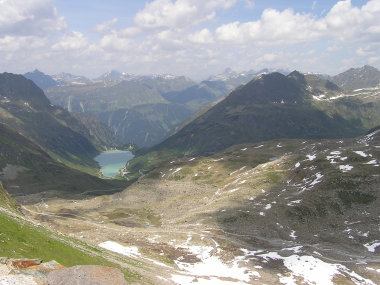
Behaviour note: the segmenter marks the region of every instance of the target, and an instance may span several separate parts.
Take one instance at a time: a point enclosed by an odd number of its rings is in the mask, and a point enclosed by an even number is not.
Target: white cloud
[[[137,35],[141,33],[141,30],[139,28],[135,27],[128,27],[120,31],[120,35],[123,36],[128,37],[132,37]]]
[[[236,0],[211,0],[207,1],[197,0],[177,0],[173,2],[170,0],[155,0],[146,4],[144,9],[137,14],[134,20],[136,25],[142,28],[148,29],[165,28],[181,28],[196,25],[202,22],[210,20],[214,18],[216,14],[216,9],[220,8],[224,9],[228,9],[236,3]]]
[[[216,29],[216,37],[222,41],[232,42],[236,41],[240,43],[245,42],[253,42],[259,44],[270,44],[270,45],[283,43],[288,44],[310,41],[318,38],[321,32],[324,28],[323,25],[316,25],[313,17],[309,14],[302,14],[296,13],[291,9],[287,9],[281,12],[274,9],[266,9],[262,14],[261,19],[257,21],[243,23],[235,22],[223,25]]]
[[[75,31],[67,33],[60,39],[60,41],[56,43],[52,46],[52,50],[66,50],[64,51],[83,49],[88,46],[89,43],[87,38],[85,38],[83,34],[79,32]]]
[[[312,10],[314,10],[317,4],[317,1],[313,1],[312,6]]]
[[[257,62],[262,63],[267,63],[272,62],[278,58],[279,56],[279,54],[272,53],[268,53],[263,55],[257,59]]]
[[[212,33],[207,29],[205,28],[200,31],[189,35],[188,38],[190,41],[190,42],[202,44],[209,44],[214,42]]]
[[[254,1],[250,0],[246,0],[244,1],[245,3],[245,7],[249,9],[253,9],[255,5]]]
[[[45,71],[54,70],[59,66],[60,71],[92,73],[97,75],[112,68],[124,70],[127,65],[129,72],[140,73],[166,72],[186,75],[199,79],[224,69],[228,66],[241,70],[256,69],[267,67],[278,67],[311,71],[309,67],[322,70],[334,65],[338,68],[350,67],[359,63],[369,64],[374,63],[379,64],[380,28],[380,0],[370,0],[364,5],[355,8],[349,0],[339,1],[327,12],[317,15],[312,9],[310,13],[298,13],[291,9],[280,10],[272,9],[265,9],[259,18],[254,18],[250,21],[225,21],[231,18],[225,10],[233,7],[237,2],[236,9],[254,8],[255,0],[150,0],[135,16],[133,25],[121,27],[122,16],[96,25],[92,31],[98,34],[66,30],[64,18],[60,17],[54,7],[54,0],[0,0],[0,64],[5,68],[12,65],[17,66],[17,70],[40,68]],[[357,60],[344,61],[348,55]],[[310,1],[310,5],[315,8],[317,1]],[[338,49],[340,57],[335,56]],[[357,57],[351,56],[356,53]]]
[[[133,42],[130,38],[122,37],[115,32],[111,33],[106,35],[100,40],[100,47],[105,50],[110,51],[124,51],[124,52],[128,50],[132,47]]]
[[[252,43],[268,45],[287,44],[295,44],[323,39],[329,39],[348,42],[352,41],[369,40],[380,41],[380,1],[378,0],[371,0],[361,8],[353,7],[350,0],[340,1],[329,11],[325,17],[317,19],[314,15],[306,13],[296,13],[291,9],[280,11],[273,9],[268,9],[264,10],[259,20],[245,23],[235,22],[222,25],[216,29],[216,38],[222,41],[233,43]]]
[[[5,37],[0,37],[0,52],[14,52],[21,51],[25,50],[26,45],[30,50],[39,48],[43,47],[46,43],[46,40],[30,36],[23,36],[19,37],[11,36],[3,36]]]
[[[45,36],[49,33],[64,29],[66,25],[63,17],[58,17],[56,9],[54,8],[52,0],[30,0],[26,1],[20,0],[2,0],[0,3],[0,35],[16,35],[29,36],[27,35]]]
[[[95,26],[93,30],[96,32],[101,33],[103,33],[111,31],[112,29],[118,21],[118,18],[114,18],[111,20],[106,22]]]
[[[371,51],[368,47],[362,48],[364,47],[361,47],[356,50],[356,54],[360,56],[364,56],[375,55],[376,53],[375,51]]]

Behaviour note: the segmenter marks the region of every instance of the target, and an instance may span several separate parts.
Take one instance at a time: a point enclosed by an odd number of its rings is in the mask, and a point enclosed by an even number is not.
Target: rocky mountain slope
[[[359,68],[352,68],[346,71],[335,76],[328,78],[333,82],[342,88],[346,90],[353,90],[363,88],[377,87],[380,83],[380,71],[373,67],[368,65],[364,66]]]
[[[101,144],[96,138],[92,136],[86,126],[72,116],[64,109],[51,105],[41,89],[36,86],[33,82],[20,75],[16,75],[8,73],[2,73],[0,77],[0,122],[6,124],[21,134],[27,137],[40,146],[47,152],[63,161],[73,165],[80,165],[84,167],[97,167],[95,162],[92,159],[98,152],[93,143]]]
[[[0,179],[4,184],[13,196],[44,192],[46,197],[74,195],[88,191],[93,191],[90,193],[107,193],[107,191],[116,191],[125,187],[125,183],[111,180],[103,180],[99,178],[68,167],[54,159],[39,146],[0,122]]]
[[[277,138],[308,138],[339,137],[350,136],[364,132],[361,125],[346,119],[340,113],[333,111],[329,113],[318,106],[318,101],[313,97],[321,96],[327,100],[335,95],[340,94],[341,90],[334,84],[330,82],[311,75],[305,76],[297,72],[293,72],[287,76],[277,73],[262,75],[232,92],[226,98],[184,127],[178,132],[155,148],[158,150],[166,148],[177,148],[184,152],[197,153],[210,153],[220,150],[237,143],[261,141]]]
[[[126,143],[131,142],[139,146],[151,146],[167,138],[178,125],[187,119],[192,116],[193,112],[182,105],[176,104],[156,103],[158,104],[147,104],[139,105],[129,109],[125,109],[121,108],[114,111],[96,113],[96,116],[102,121],[107,123],[118,138]]]
[[[71,112],[70,115],[77,119],[79,121],[88,129],[89,137],[93,142],[99,149],[106,148],[106,149],[111,148],[117,148],[122,144],[119,140],[109,127],[99,119],[95,117],[88,114],[84,113]]]
[[[128,163],[126,170],[136,176],[141,175],[141,171],[151,170],[159,162],[172,157],[178,157],[192,155],[209,155],[235,144],[250,142],[256,142],[279,138],[328,138],[351,137],[363,133],[380,124],[380,94],[378,88],[368,88],[349,93],[342,90],[332,82],[313,75],[304,75],[298,72],[293,72],[287,76],[277,73],[265,74],[238,88],[217,103],[211,105],[186,123],[170,137],[158,145],[146,151],[140,151],[138,155]]]
[[[100,119],[112,129],[122,143],[134,143],[140,146],[151,146],[167,137],[170,132],[180,123],[190,117],[195,112],[183,105],[179,106],[166,100],[162,95],[168,92],[185,89],[195,83],[184,77],[138,76],[122,79],[111,76],[106,76],[96,83],[90,85],[58,87],[47,90],[47,95],[54,104],[61,106],[70,111],[86,113],[94,116]],[[133,117],[134,123],[138,119],[140,128],[138,129],[128,121],[131,117],[134,113],[137,117]],[[149,118],[144,117],[144,112],[151,110]],[[159,130],[164,130],[164,134],[156,129],[157,125]],[[129,112],[128,119],[126,117]]]
[[[71,203],[61,199],[39,201],[38,196],[32,199],[24,198],[20,200],[30,211],[38,205],[38,212],[32,216],[43,224],[50,224],[54,219],[54,227],[63,232],[79,236],[109,251],[143,262],[150,262],[155,269],[157,284],[195,284],[200,282],[207,284],[379,284],[380,261],[377,254],[380,237],[377,222],[379,214],[379,191],[380,133],[378,128],[367,135],[353,139],[311,140],[281,139],[256,143],[236,145],[208,157],[186,157],[165,161],[122,193],[85,200],[76,200]],[[60,214],[69,212],[72,216],[69,224]]]

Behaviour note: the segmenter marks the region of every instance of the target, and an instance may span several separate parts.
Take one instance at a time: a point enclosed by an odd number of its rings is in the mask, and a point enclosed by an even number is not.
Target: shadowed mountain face
[[[52,106],[41,89],[36,86],[33,82],[20,75],[6,73],[0,74],[0,122],[7,124],[10,127],[39,145],[46,151],[72,163],[96,167],[96,163],[91,159],[99,152],[89,140],[93,138],[86,127],[66,111],[61,108]]]
[[[359,125],[346,120],[337,114],[329,114],[317,108],[313,102],[313,95],[321,93],[319,89],[311,86],[313,77],[308,78],[298,72],[293,72],[287,76],[277,73],[260,76],[234,91],[223,100],[201,116],[191,122],[177,133],[156,147],[155,150],[175,148],[185,153],[206,154],[214,153],[235,144],[268,140],[279,138],[332,138],[352,136],[364,133]],[[340,90],[335,84],[324,80],[323,88],[329,92],[335,93]],[[321,88],[321,78],[315,81]]]
[[[21,135],[4,124],[0,123],[0,179],[11,195],[22,195],[47,191],[52,191],[53,195],[60,195],[55,191],[59,191],[63,196],[68,194],[79,193],[89,190],[94,192],[99,191],[107,191],[107,189],[114,189],[118,187],[122,188],[122,183],[110,180],[103,180],[97,177],[70,168],[56,161],[40,147],[25,137]],[[50,195],[46,192],[46,196]]]
[[[176,126],[191,116],[194,113],[184,106],[177,104],[147,104],[136,106],[130,109],[119,109],[115,111],[104,112],[100,112],[96,114],[103,122],[107,122],[110,127],[121,141],[128,143],[133,143],[139,146],[151,146],[158,142],[160,142],[169,136]]]
[[[24,76],[25,77],[28,79],[32,80],[38,87],[44,90],[45,89],[54,87],[58,85],[58,83],[50,76],[43,73],[36,69],[32,72],[25,73]]]

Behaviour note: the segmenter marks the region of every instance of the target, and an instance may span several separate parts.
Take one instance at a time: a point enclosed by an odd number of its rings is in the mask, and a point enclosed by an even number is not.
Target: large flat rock
[[[92,265],[87,265],[85,266],[76,266],[68,268],[62,269],[49,273],[48,278],[48,284],[51,285],[102,285],[106,284],[121,285],[127,285],[123,275],[119,269],[109,267]]]

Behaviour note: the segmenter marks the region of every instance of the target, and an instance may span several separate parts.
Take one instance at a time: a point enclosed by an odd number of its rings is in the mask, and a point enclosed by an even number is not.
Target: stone
[[[8,275],[4,276],[0,276],[0,284],[3,285],[40,285],[41,283],[36,282],[34,278],[30,276],[16,275]]]
[[[0,264],[0,276],[9,274],[11,270],[6,264]]]
[[[24,269],[33,266],[39,265],[43,262],[42,261],[41,259],[12,259],[11,262],[12,266],[19,269]]]
[[[80,284],[83,285],[103,285],[107,284],[118,285],[127,285],[123,275],[119,269],[104,266],[90,265],[80,265],[72,267],[53,271],[48,274],[48,285],[76,285]]]
[[[17,259],[9,258],[3,257],[5,258],[0,258],[0,285],[9,285],[14,284],[21,285],[25,284],[32,285],[48,285],[47,280],[47,275],[52,271],[64,268],[65,267],[54,261],[55,260],[44,263],[43,264],[41,259]]]

